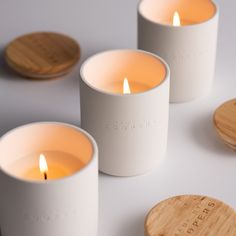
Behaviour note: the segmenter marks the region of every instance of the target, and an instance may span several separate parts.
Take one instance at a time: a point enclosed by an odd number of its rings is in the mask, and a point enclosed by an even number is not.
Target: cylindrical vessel
[[[76,127],[66,124],[49,122],[51,123],[37,123],[31,124],[17,128],[3,136],[0,140],[0,189],[1,193],[0,202],[0,223],[2,236],[14,236],[18,235],[31,236],[50,236],[54,235],[61,236],[69,235],[72,236],[97,236],[98,198],[98,169],[97,165],[98,153],[97,147],[93,138],[86,132]],[[65,177],[52,180],[35,180],[24,178],[22,170],[30,168],[30,158],[25,162],[24,156],[31,156],[34,163],[34,152],[44,152],[49,153],[55,151],[69,156],[65,159],[64,168],[70,161],[70,155],[85,165],[78,171],[74,170],[73,174]],[[60,164],[61,159],[54,163],[55,165]],[[49,174],[50,176],[50,162],[49,164]]]
[[[92,134],[98,143],[99,153],[99,170],[110,175],[121,176],[132,176],[142,174],[155,167],[158,162],[165,155],[167,140],[169,103],[169,69],[166,63],[159,57],[144,51],[138,50],[115,50],[101,53],[94,56],[87,60],[83,65],[81,69],[80,94],[81,92],[81,124],[83,128]],[[129,87],[128,92],[124,90],[128,80]]]
[[[211,0],[142,0],[139,5],[138,10],[138,48],[144,50],[157,54],[166,60],[170,67],[171,72],[170,97],[170,102],[186,102],[197,98],[209,92],[213,82],[215,62],[216,53],[219,9]]]

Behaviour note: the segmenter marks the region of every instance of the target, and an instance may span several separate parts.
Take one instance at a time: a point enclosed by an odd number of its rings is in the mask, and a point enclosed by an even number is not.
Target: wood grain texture
[[[49,78],[56,77],[60,76],[69,72],[75,64],[79,61],[80,55],[80,48],[77,42],[71,38],[67,36],[61,34],[49,32],[40,32],[38,33],[33,33],[21,36],[12,41],[7,47],[5,53],[5,58],[9,66],[14,70],[24,76],[32,78],[44,79]]]
[[[145,226],[145,235],[148,236],[236,236],[236,212],[231,208],[222,202],[208,197],[200,196],[187,195],[183,196],[179,196],[168,199],[160,203],[153,208],[149,213],[146,219]]]
[[[219,135],[227,145],[231,148],[236,151],[236,98],[225,103],[219,107],[216,111],[214,115],[214,124],[217,131]]]

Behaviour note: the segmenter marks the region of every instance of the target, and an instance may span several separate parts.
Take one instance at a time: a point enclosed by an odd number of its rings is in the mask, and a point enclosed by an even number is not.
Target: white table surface
[[[143,224],[145,216],[149,209],[158,202],[173,195],[186,194],[202,194],[212,196],[222,200],[236,208],[236,154],[221,143],[213,128],[212,121],[212,115],[217,106],[227,100],[236,97],[236,62],[235,58],[236,52],[236,0],[218,0],[221,10],[219,37],[215,82],[212,92],[208,96],[189,103],[170,105],[169,139],[167,155],[165,161],[150,173],[140,177],[120,178],[100,174],[100,203],[99,236],[143,236]],[[0,47],[2,52],[7,43],[15,37],[28,32],[48,30],[58,31],[72,36],[80,42],[83,54],[81,62],[89,56],[103,50],[117,48],[136,48],[136,5],[138,0],[14,0],[0,0]],[[69,75],[61,79],[42,82],[23,79],[10,71],[5,64],[1,52],[0,71],[0,135],[4,134],[8,130],[20,125],[37,121],[59,121],[80,125],[79,86],[78,74],[80,65]]]

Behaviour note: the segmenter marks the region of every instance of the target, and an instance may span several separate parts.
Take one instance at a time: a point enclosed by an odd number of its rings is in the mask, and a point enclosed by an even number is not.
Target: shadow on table
[[[235,152],[226,146],[221,140],[216,131],[214,127],[213,120],[213,114],[211,113],[198,118],[194,124],[192,128],[192,133],[193,137],[198,145],[210,152],[223,155],[228,157],[230,156],[235,157]]]
[[[133,218],[126,222],[122,225],[122,229],[120,230],[119,235],[126,236],[144,236],[144,229],[145,213],[143,215],[136,218]]]
[[[10,68],[7,64],[5,60],[5,48],[0,48],[0,75],[1,79],[7,79],[18,80],[19,78],[19,76],[12,70]]]
[[[23,80],[37,83],[41,83],[50,81],[54,81],[54,79],[59,79],[63,78],[68,75],[63,75],[57,78],[45,79],[32,79],[25,76],[19,74],[9,67],[5,59],[5,53],[4,48],[0,48],[0,78],[3,79],[7,80],[16,81]],[[76,69],[76,66],[75,67]]]

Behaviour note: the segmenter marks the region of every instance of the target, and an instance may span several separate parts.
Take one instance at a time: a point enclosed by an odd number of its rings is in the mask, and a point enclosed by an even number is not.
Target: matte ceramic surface
[[[99,169],[103,172],[111,175],[122,176],[130,176],[142,174],[155,167],[161,159],[165,156],[167,142],[169,99],[169,71],[168,67],[164,61],[158,57],[146,52],[133,50],[116,50],[102,53],[94,56],[86,61],[81,68],[80,93],[81,91],[81,126],[95,137],[99,148]],[[117,84],[122,85],[124,78],[128,78],[130,84],[131,94],[122,94],[122,89]],[[132,93],[132,86],[136,81],[143,85],[137,93]],[[107,85],[113,84],[113,86]]]
[[[216,52],[219,8],[210,0],[199,0],[189,1],[183,0],[179,1],[153,0],[144,0],[140,2],[138,10],[138,48],[144,50],[157,54],[166,60],[170,67],[171,72],[170,99],[171,102],[186,102],[204,95],[208,93],[212,86],[214,74]],[[176,10],[179,14],[182,26],[173,26],[173,16]]]
[[[84,131],[76,127],[61,123],[54,123],[37,123],[31,124],[17,128],[3,136],[0,140],[0,187],[1,191],[0,206],[0,221],[2,236],[8,236],[23,235],[28,236],[32,235],[37,236],[50,236],[54,235],[61,236],[69,235],[74,236],[82,235],[97,236],[98,196],[98,182],[97,157],[98,153],[96,144],[92,137]],[[55,150],[67,152],[73,154],[86,164],[80,171],[79,171],[70,176],[56,180],[40,181],[27,180],[11,171],[9,167],[17,158],[38,150]]]

